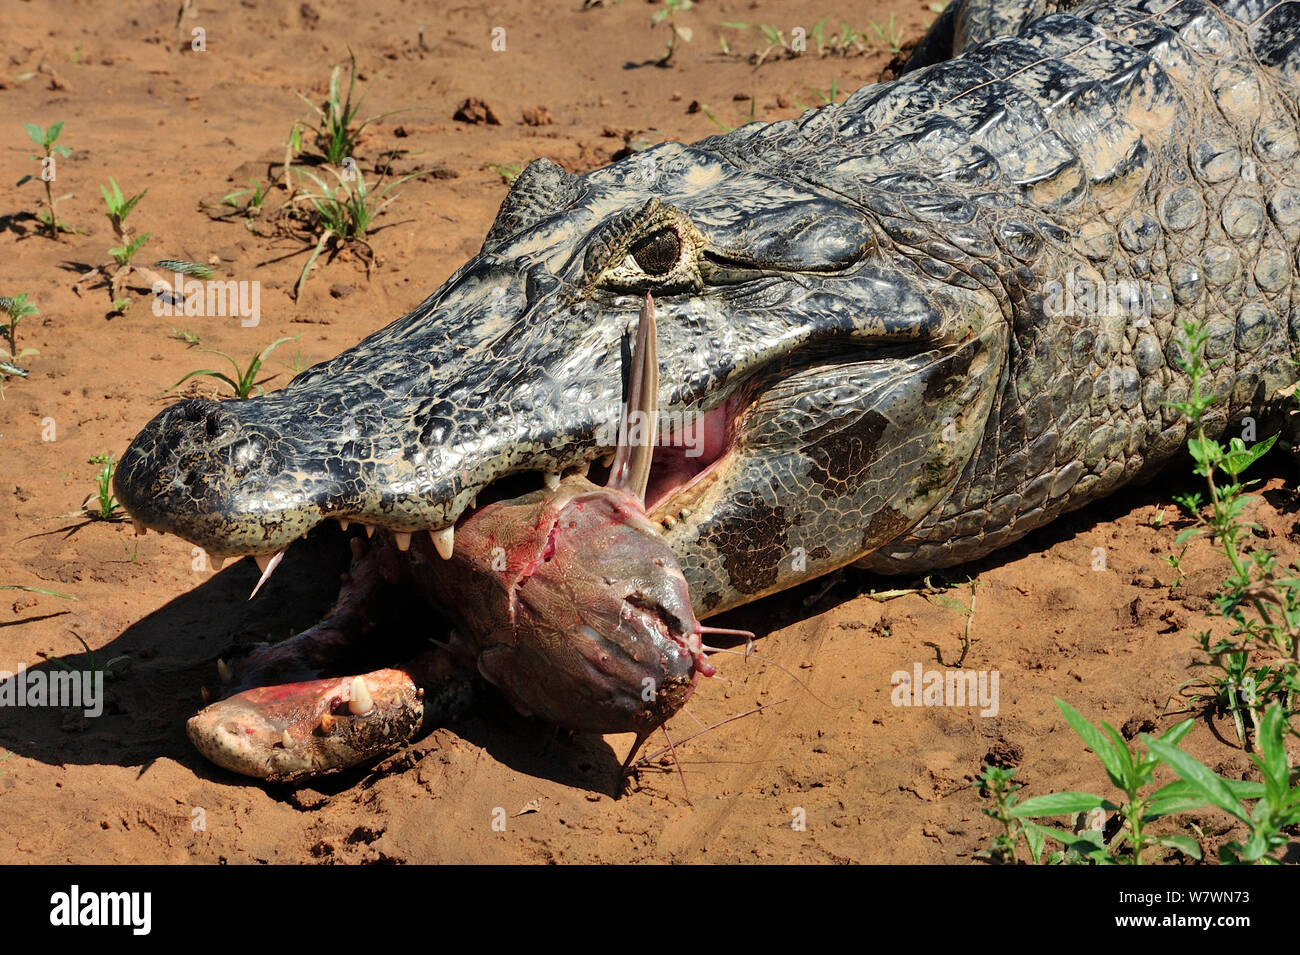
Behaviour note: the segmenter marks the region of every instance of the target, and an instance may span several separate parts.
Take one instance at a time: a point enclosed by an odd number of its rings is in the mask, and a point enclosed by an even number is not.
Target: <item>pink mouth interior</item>
[[[673,493],[693,483],[710,470],[720,461],[730,444],[734,414],[739,404],[733,397],[702,416],[693,416],[674,431],[666,424],[658,436],[646,496],[646,511],[652,511]]]

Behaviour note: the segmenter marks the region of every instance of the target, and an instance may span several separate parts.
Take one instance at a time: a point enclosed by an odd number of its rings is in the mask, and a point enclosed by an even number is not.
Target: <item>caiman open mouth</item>
[[[712,409],[702,412],[690,410],[660,413],[657,428],[646,427],[644,440],[653,439],[654,450],[645,497],[645,512],[651,521],[669,527],[689,508],[688,502],[702,493],[709,482],[726,471],[739,443],[743,421],[771,383],[760,376],[740,385]],[[438,554],[449,559],[455,546],[455,527],[487,504],[509,499],[546,487],[555,488],[564,475],[578,473],[601,485],[608,479],[612,448],[591,448],[587,462],[559,473],[533,469],[516,470],[488,482],[474,494],[452,524],[422,531],[396,528],[366,518],[335,513],[309,523],[299,535],[325,520],[336,520],[345,531],[352,523],[362,524],[370,536],[378,528],[390,531],[400,551],[408,551],[414,534],[427,532]],[[910,362],[927,352],[936,362],[964,343],[929,341],[862,352],[857,359],[881,372],[880,381],[887,382],[918,371]],[[253,556],[263,573],[254,594],[279,566],[287,547],[271,552],[251,552],[210,543],[207,549],[212,564],[219,569],[228,557]],[[143,532],[147,525],[133,512],[137,532]],[[150,524],[154,529],[172,533],[174,529]]]

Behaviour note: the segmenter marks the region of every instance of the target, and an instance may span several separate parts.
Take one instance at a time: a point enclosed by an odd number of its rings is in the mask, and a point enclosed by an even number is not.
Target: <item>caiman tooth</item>
[[[468,509],[472,511],[473,510],[477,509],[477,497],[475,496],[469,500],[468,505]]]
[[[364,525],[366,533],[368,537],[372,537],[375,531],[376,527],[375,525],[367,524]]]
[[[345,519],[339,519],[338,523],[343,531],[347,531],[349,527],[349,521]]]
[[[136,536],[143,536],[147,534],[147,528],[141,520],[133,518],[132,522],[134,530]]]
[[[445,560],[452,558],[454,543],[454,525],[450,525],[438,531],[430,530],[429,534],[436,550],[441,557]]]
[[[209,555],[209,562],[214,572],[219,572],[224,566],[226,559],[224,556],[215,556]]]
[[[363,679],[359,676],[353,678],[350,690],[348,707],[351,714],[357,716],[363,716],[371,712],[374,706],[373,700]]]
[[[282,731],[281,744],[285,749],[291,749],[293,745],[293,740],[287,728]]]
[[[544,486],[549,490],[553,490],[559,487],[561,479],[561,475],[557,472],[549,472],[544,472],[543,479]]]
[[[248,599],[251,600],[270,577],[279,565],[286,551],[283,549],[272,555],[255,555],[255,560],[262,571],[262,575],[253,590]]]
[[[573,469],[573,473],[584,478],[588,476],[591,462],[587,461],[578,467]]]
[[[218,658],[217,663],[217,669],[220,681],[224,684],[228,684],[232,682],[234,673],[232,669],[223,658]]]
[[[607,468],[611,466],[614,460],[616,452],[612,450],[602,455],[600,460],[602,466]]]
[[[409,550],[412,535],[408,532],[392,532],[399,551],[405,552]]]

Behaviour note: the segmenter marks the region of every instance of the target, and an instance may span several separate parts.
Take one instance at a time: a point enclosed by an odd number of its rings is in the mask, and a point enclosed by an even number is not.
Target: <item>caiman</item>
[[[1276,393],[1293,383],[1300,314],[1300,3],[1256,0],[990,4],[976,0],[950,5],[899,76],[789,121],[757,123],[689,145],[666,143],[581,176],[538,158],[515,180],[477,255],[410,313],[270,395],[243,401],[186,400],[161,412],[128,447],[115,474],[116,495],[140,524],[189,539],[215,556],[255,555],[263,565],[328,519],[384,528],[403,551],[422,533],[442,556],[454,552],[456,523],[528,471],[548,486],[614,450],[636,311],[647,292],[658,302],[662,419],[645,503],[686,578],[695,613],[703,618],[854,563],[884,574],[927,571],[984,556],[1064,514],[1157,471],[1186,445],[1187,424],[1169,404],[1188,394],[1180,321],[1205,322],[1216,403],[1208,422],[1213,437],[1254,418],[1264,435]]]

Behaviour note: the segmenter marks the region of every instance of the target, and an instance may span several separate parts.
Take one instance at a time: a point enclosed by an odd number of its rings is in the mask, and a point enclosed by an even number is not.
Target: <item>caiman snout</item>
[[[259,552],[266,546],[254,538],[241,539],[230,532],[244,515],[222,505],[239,500],[255,500],[255,494],[231,492],[273,490],[286,462],[278,437],[270,428],[242,421],[237,411],[248,402],[193,399],[179,403],[159,413],[125,451],[114,473],[114,493],[139,525],[181,535],[206,547],[214,557]],[[300,535],[316,522],[299,514]]]

